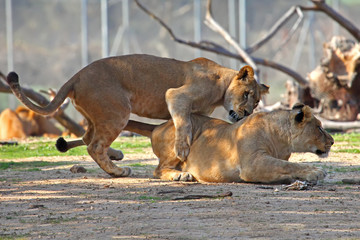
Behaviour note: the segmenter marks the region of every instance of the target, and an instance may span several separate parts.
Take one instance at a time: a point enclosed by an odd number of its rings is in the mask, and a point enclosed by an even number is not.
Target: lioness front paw
[[[190,173],[186,172],[178,172],[180,173],[175,173],[173,176],[172,180],[175,181],[193,181],[193,177]]]
[[[188,155],[189,155],[190,149],[189,145],[185,142],[187,141],[176,141],[175,143],[175,147],[174,152],[175,150],[176,155],[181,161],[185,161]]]
[[[309,182],[315,182],[315,183],[320,180],[323,180],[327,174],[326,171],[319,167],[312,167],[307,171],[306,172],[304,176],[304,180],[308,181]]]

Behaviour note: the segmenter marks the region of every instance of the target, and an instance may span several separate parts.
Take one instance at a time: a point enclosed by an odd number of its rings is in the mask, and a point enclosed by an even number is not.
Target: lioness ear
[[[295,121],[299,123],[301,123],[303,121],[304,117],[304,113],[305,112],[301,111],[297,113],[295,117]]]
[[[237,75],[238,79],[244,79],[249,76],[252,77],[254,77],[254,72],[252,68],[249,66],[248,65],[244,66],[244,67],[240,69],[239,73]]]
[[[269,93],[269,86],[268,86],[264,84],[260,84],[260,93],[261,95]]]
[[[312,117],[312,115],[310,107],[303,104],[295,104],[293,108],[294,109],[299,109],[300,107],[300,111],[296,114],[295,119],[295,121],[299,123],[304,122],[310,121]]]

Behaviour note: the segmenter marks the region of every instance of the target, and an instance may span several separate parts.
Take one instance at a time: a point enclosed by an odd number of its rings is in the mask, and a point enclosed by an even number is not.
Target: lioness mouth
[[[319,155],[325,154],[326,152],[318,149],[317,151],[316,149],[316,154]]]
[[[230,110],[229,113],[229,115],[231,119],[229,119],[233,122],[236,122],[241,120],[243,118],[239,116],[234,110]]]
[[[327,151],[323,151],[318,149],[318,151],[317,149],[315,153],[320,157],[323,158],[327,157],[329,152]]]

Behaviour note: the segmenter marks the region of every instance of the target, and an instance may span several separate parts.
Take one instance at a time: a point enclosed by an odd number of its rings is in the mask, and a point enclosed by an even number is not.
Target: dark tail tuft
[[[7,76],[6,81],[7,79],[7,81],[10,86],[17,85],[19,84],[19,78],[18,74],[14,72],[10,72]]]
[[[62,152],[66,152],[68,150],[68,146],[66,140],[62,137],[61,137],[57,139],[56,143],[56,147],[58,151]]]

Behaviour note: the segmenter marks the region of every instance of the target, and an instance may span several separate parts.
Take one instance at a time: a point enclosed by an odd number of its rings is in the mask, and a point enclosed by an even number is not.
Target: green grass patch
[[[338,168],[334,168],[334,172],[339,172],[343,173],[350,172],[360,172],[360,167],[336,167]]]
[[[15,234],[14,236],[10,236],[2,235],[0,233],[0,240],[26,240],[31,238],[26,237],[26,235],[22,236]]]
[[[70,165],[75,164],[75,162],[65,161],[56,162],[40,161],[19,162],[8,161],[1,161],[0,164],[0,170],[16,170],[37,171],[41,171],[41,167],[61,166],[66,165]]]
[[[0,159],[7,159],[24,158],[38,156],[54,156],[54,153],[57,151],[54,145],[54,142],[44,142],[38,141],[40,142],[25,143],[21,143],[17,145],[13,145],[3,146],[0,147]]]
[[[360,152],[360,147],[359,149],[360,143],[360,133],[349,133],[345,134],[334,134],[333,137],[335,141],[335,144],[336,148],[332,150],[332,152],[341,153],[350,153],[359,154]]]
[[[351,166],[345,167],[337,167],[329,165],[325,165],[321,167],[327,170],[327,171],[334,172],[342,173],[351,172],[360,172],[360,167],[355,167]],[[319,165],[314,165],[319,167],[321,166]]]
[[[150,202],[154,203],[158,201],[163,201],[170,200],[170,198],[168,197],[163,197],[149,196],[141,195],[143,196],[139,196],[138,199],[141,200],[152,201]]]
[[[356,148],[346,148],[342,149],[332,150],[332,152],[343,153],[356,153],[356,154],[360,153],[360,149]]]
[[[338,142],[347,142],[351,144],[355,144],[359,145],[360,143],[360,133],[348,133],[344,134],[339,133],[335,134],[334,133],[333,137],[335,141],[335,143]]]
[[[136,163],[132,164],[128,164],[125,166],[134,167],[146,167],[151,166],[153,165],[139,163]]]
[[[65,153],[62,153],[57,150],[55,146],[55,141],[40,141],[25,143],[20,143],[17,145],[10,145],[0,146],[0,160],[9,159],[36,157],[66,156],[81,156],[88,155],[86,148],[86,146],[83,146],[71,149]],[[144,150],[150,150],[151,146],[151,143],[149,139],[144,137],[123,137],[115,141],[110,147],[121,150],[125,153],[141,153],[146,151]]]
[[[65,218],[61,216],[59,217],[49,217],[42,221],[43,224],[59,224],[67,222],[76,221],[77,221],[79,220],[75,217],[69,218]]]

